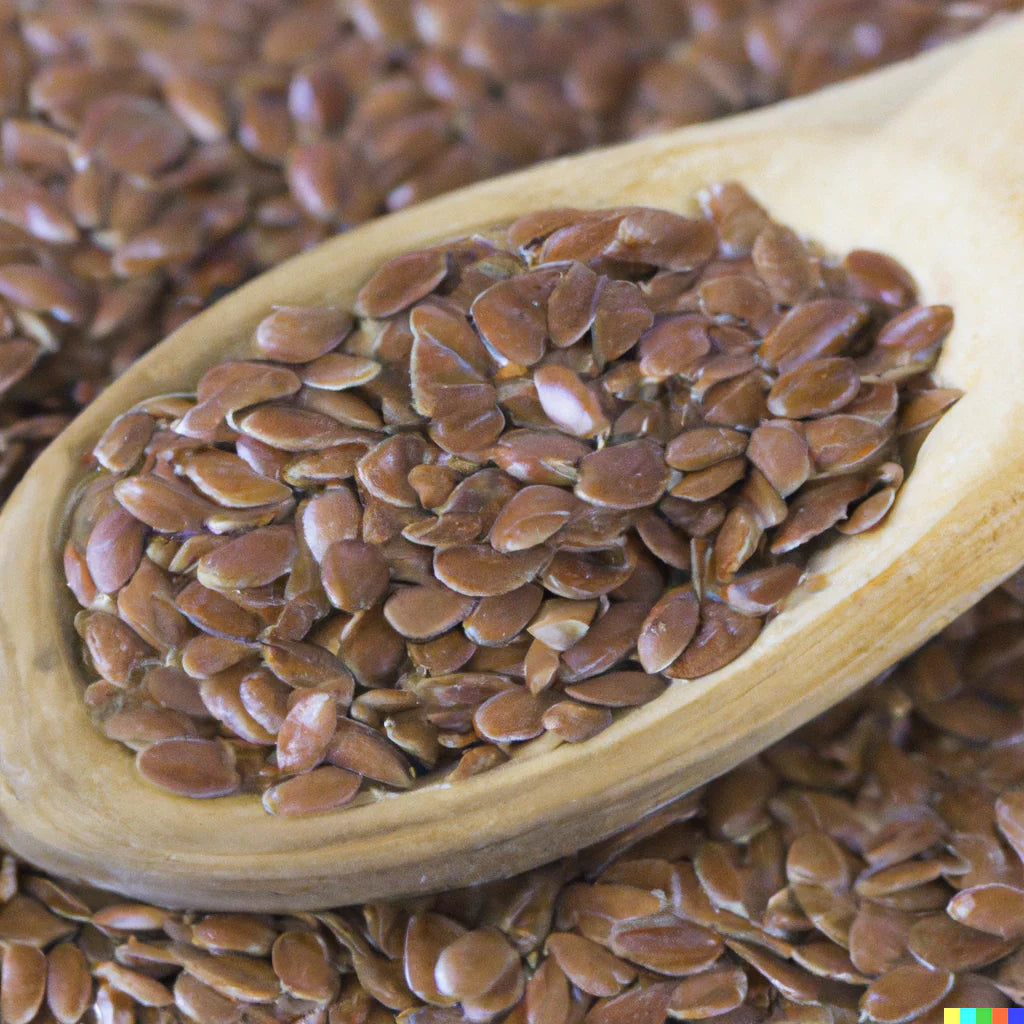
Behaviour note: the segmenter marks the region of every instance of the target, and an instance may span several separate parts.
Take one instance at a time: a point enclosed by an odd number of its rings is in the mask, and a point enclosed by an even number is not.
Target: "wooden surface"
[[[1024,336],[1020,298],[1024,281],[1024,83],[1015,69],[1024,50],[1024,21],[1017,19],[974,39],[809,99],[548,165],[474,187],[357,229],[263,276],[197,317],[127,372],[39,458],[3,511],[0,538],[0,835],[10,848],[44,868],[165,904],[208,908],[295,909],[406,894],[523,870],[592,841],[738,762],[829,706],[943,626],[1024,559],[1024,445],[1017,439],[1024,410]],[[252,329],[274,303],[348,302],[372,269],[395,253],[547,206],[644,203],[686,211],[697,188],[727,176],[739,179],[778,217],[838,252],[861,245],[889,251],[913,269],[926,300],[952,303],[958,321],[938,370],[943,381],[968,393],[935,429],[883,530],[841,542],[812,567],[827,582],[820,590],[801,590],[745,656],[710,678],[680,683],[584,745],[569,745],[450,787],[437,785],[311,820],[269,818],[251,796],[192,803],[155,790],[136,777],[131,754],[94,731],[81,704],[82,665],[59,561],[68,490],[93,442],[112,417],[143,396],[191,387],[206,366],[246,349]]]

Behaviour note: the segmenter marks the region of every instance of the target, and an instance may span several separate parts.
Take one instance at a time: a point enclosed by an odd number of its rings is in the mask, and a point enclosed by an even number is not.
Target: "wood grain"
[[[1024,560],[1024,447],[1017,437],[1024,410],[1024,327],[1019,306],[1024,263],[1024,83],[1015,70],[1024,47],[1024,19],[1011,19],[998,29],[869,77],[767,110],[553,163],[470,188],[359,228],[269,272],[186,324],[96,400],[41,456],[7,504],[0,523],[0,832],[3,842],[44,869],[175,906],[284,910],[394,897],[523,870],[597,839],[660,803],[722,772],[834,703],[944,625]],[[81,703],[82,669],[59,559],[69,488],[82,472],[84,455],[110,420],[142,396],[190,388],[206,366],[245,349],[252,330],[274,303],[349,302],[373,267],[402,251],[547,206],[643,203],[686,211],[697,188],[723,178],[738,178],[779,218],[837,251],[864,246],[889,251],[914,271],[926,300],[952,303],[958,320],[938,370],[943,381],[968,393],[934,431],[883,530],[840,542],[812,567],[825,586],[802,589],[745,656],[711,677],[676,685],[593,740],[524,759],[453,787],[435,785],[312,820],[268,818],[254,797],[190,802],[153,789],[136,776],[130,754],[92,729]]]

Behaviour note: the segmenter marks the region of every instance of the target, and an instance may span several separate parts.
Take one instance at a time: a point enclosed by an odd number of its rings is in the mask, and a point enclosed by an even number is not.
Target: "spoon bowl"
[[[945,625],[1024,561],[1024,448],[1016,434],[1024,413],[1024,326],[1018,309],[1024,264],[1024,88],[1015,70],[1024,47],[1024,19],[1016,18],[960,43],[819,94],[723,121],[561,160],[475,186],[368,224],[266,273],[184,325],[97,398],[35,462],[0,516],[0,837],[8,847],[46,870],[169,906],[278,911],[322,907],[456,887],[529,868],[596,840],[735,765],[838,701]],[[933,429],[890,516],[879,530],[843,541],[816,556],[805,583],[747,653],[712,676],[678,684],[586,743],[547,750],[453,785],[438,783],[310,819],[271,818],[252,795],[191,802],[154,788],[137,776],[131,754],[93,728],[80,697],[84,673],[60,556],[70,495],[92,446],[112,419],[146,396],[190,389],[209,365],[247,352],[255,326],[275,304],[350,304],[374,268],[402,252],[554,206],[600,207],[635,203],[686,211],[699,187],[724,178],[742,182],[778,219],[838,252],[862,245],[891,253],[916,275],[923,300],[950,303],[957,317],[936,372],[943,385],[961,388],[966,395]]]

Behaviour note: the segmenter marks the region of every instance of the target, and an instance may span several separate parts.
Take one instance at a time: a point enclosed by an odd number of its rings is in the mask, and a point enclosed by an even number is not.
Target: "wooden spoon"
[[[269,272],[186,324],[99,397],[39,458],[5,507],[0,528],[0,773],[0,830],[4,844],[43,868],[160,903],[211,909],[296,910],[454,887],[532,867],[606,835],[681,792],[716,776],[834,703],[928,638],[1024,560],[1024,319],[1024,88],[1019,75],[1024,19],[1016,18],[978,36],[818,95],[731,119],[560,161],[478,185],[356,229]],[[841,541],[811,565],[816,585],[804,585],[746,655],[712,676],[671,686],[665,695],[581,746],[565,745],[452,786],[436,785],[311,819],[270,818],[253,796],[190,802],[155,789],[136,775],[131,754],[93,729],[82,704],[83,666],[59,559],[68,497],[93,443],[111,419],[145,396],[191,388],[206,366],[247,351],[254,327],[275,303],[349,302],[373,268],[402,251],[551,206],[643,203],[686,211],[698,187],[727,177],[741,180],[779,218],[838,252],[861,246],[889,251],[915,272],[926,300],[953,304],[957,323],[937,370],[943,382],[967,393],[931,434],[889,520],[875,533]]]

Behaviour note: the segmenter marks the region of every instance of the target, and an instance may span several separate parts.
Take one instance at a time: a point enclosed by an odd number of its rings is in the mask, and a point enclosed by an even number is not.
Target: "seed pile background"
[[[0,871],[0,940],[4,945],[0,996],[3,1018],[18,1024],[52,1021],[146,1022],[357,1024],[452,1024],[490,1020],[530,1024],[663,1024],[667,1017],[725,1024],[825,1024],[941,1022],[941,1005],[998,1006],[1024,1003],[1024,580],[1018,578],[983,600],[931,644],[816,721],[713,783],[579,854],[505,881],[409,901],[282,916],[177,913],[117,900],[41,876],[7,856]]]
[[[416,122],[407,120],[404,96],[446,116],[458,157],[451,184],[468,180],[465,169],[480,133],[461,130],[466,95],[495,99],[491,108],[527,129],[509,134],[506,120],[495,134],[499,153],[506,141],[527,137],[526,147],[563,145],[565,150],[685,123],[814,88],[971,29],[1019,2],[929,2],[929,0],[635,1],[610,6],[605,13],[569,17],[512,15],[488,2],[416,0],[406,6],[368,3],[329,6],[326,19],[338,30],[321,35],[301,23],[316,4],[0,4],[4,263],[40,267],[4,275],[0,386],[0,489],[8,490],[34,452],[67,415],[167,330],[255,272],[360,216],[355,201],[333,200],[345,213],[315,214],[319,197],[339,188],[375,189],[387,151],[367,179],[336,173],[332,144],[378,120],[408,139],[397,144],[417,165]],[[990,597],[947,634],[956,671],[905,669],[763,756],[779,773],[783,811],[791,794],[798,829],[844,837],[863,835],[861,807],[882,827],[900,833],[902,820],[937,823],[944,841],[909,858],[945,864],[943,900],[954,894],[946,879],[1021,886],[1020,857],[1007,839],[1018,834],[1024,625],[1017,597]],[[307,915],[272,922],[226,921],[129,907],[90,915],[112,901],[87,893],[87,908],[61,895],[61,883],[5,858],[0,937],[4,943],[0,1004],[4,1019],[72,1022],[392,1021],[399,1014],[369,993],[386,994],[401,969],[373,975],[382,961],[328,947],[339,964],[359,963],[366,985],[323,968],[312,988],[290,976],[288,989],[328,1001],[313,1005],[277,995],[263,955],[281,932],[320,929],[320,942],[336,941]],[[895,975],[895,988],[907,994],[888,1012],[884,1000],[872,1000],[879,1020],[913,1020],[957,970],[956,986],[944,997],[947,1005],[1001,1005],[1001,999],[1024,1001],[1017,941],[1021,929],[1010,921],[1009,955],[988,967],[984,932],[952,933],[940,909],[908,909],[916,900],[939,902],[933,882],[871,897],[858,914],[857,941],[873,940],[883,952],[877,961],[852,960],[867,977],[919,957],[929,944],[951,948],[939,975]],[[84,168],[72,145],[82,129],[84,106],[111,93],[152,99],[159,125],[172,95],[188,129],[187,158],[174,173],[141,174]],[[468,927],[543,911],[563,876],[558,865],[482,894],[450,894],[423,905]],[[722,1020],[853,1021],[849,988],[841,999],[832,986],[807,1006],[778,972],[772,977],[746,967],[746,1005]],[[399,912],[379,906],[343,911],[363,929],[364,951],[404,949],[399,929],[377,942]],[[747,857],[750,845],[725,837],[720,823],[730,818],[696,814],[670,849],[652,851],[671,860],[697,852],[696,828]],[[306,164],[325,167],[293,185],[285,156],[272,155],[274,128],[314,146]],[[820,909],[811,911],[828,931],[794,908],[793,923],[808,944],[818,943],[838,978],[849,968],[834,958],[835,930]],[[512,1018],[533,1023],[581,1019],[588,998],[573,994],[568,1018],[547,1010],[534,980]],[[725,805],[764,802],[741,771],[715,784],[698,799]],[[725,972],[705,978],[725,996],[699,995],[705,1009],[730,1005],[742,987],[733,950],[725,953]],[[505,45],[557,27],[577,58],[551,60],[536,45]],[[341,110],[320,97],[331,96],[331,54],[359,72]],[[281,943],[278,966],[323,959],[304,938]],[[405,201],[448,184],[440,167],[425,163]],[[158,949],[162,942],[196,942],[191,969],[184,973]],[[203,210],[199,243],[172,218],[153,236],[165,212]],[[427,1008],[403,1018],[416,1024],[454,1024],[462,1014]],[[128,950],[150,947],[145,972],[164,987],[122,972],[143,965]],[[140,254],[154,253],[156,268],[122,274]],[[980,689],[973,667],[990,664],[990,682]],[[138,238],[114,272],[113,251]],[[350,98],[364,96],[362,128]],[[635,1004],[621,1020],[645,1022]],[[500,168],[531,158],[500,158]],[[655,1022],[663,989],[653,996]]]
[[[76,621],[95,680],[84,697],[105,734],[134,748],[144,778],[192,798],[259,789],[272,813],[302,815],[351,802],[363,784],[407,789],[414,776],[451,769],[450,782],[499,764],[524,743],[582,742],[611,724],[613,711],[651,701],[672,680],[704,676],[742,655],[796,585],[811,545],[876,526],[890,509],[904,474],[900,441],[916,446],[959,392],[935,387],[927,375],[953,322],[950,307],[917,305],[911,276],[890,257],[858,249],[840,261],[819,255],[733,183],[702,192],[703,217],[645,208],[532,212],[499,232],[401,255],[374,272],[355,298],[360,320],[332,307],[278,307],[255,330],[253,359],[219,363],[200,378],[196,395],[149,399],[111,424],[93,452],[101,470],[82,489],[65,550],[65,574],[84,610]]]
[[[709,118],[804,92],[957,36],[1020,0],[622,0],[589,13],[523,13],[489,0],[352,0],[300,3],[266,0],[4,3],[0,10],[0,494],[8,492],[34,451],[112,376],[179,323],[243,280],[344,227],[456,186],[561,153]]]

